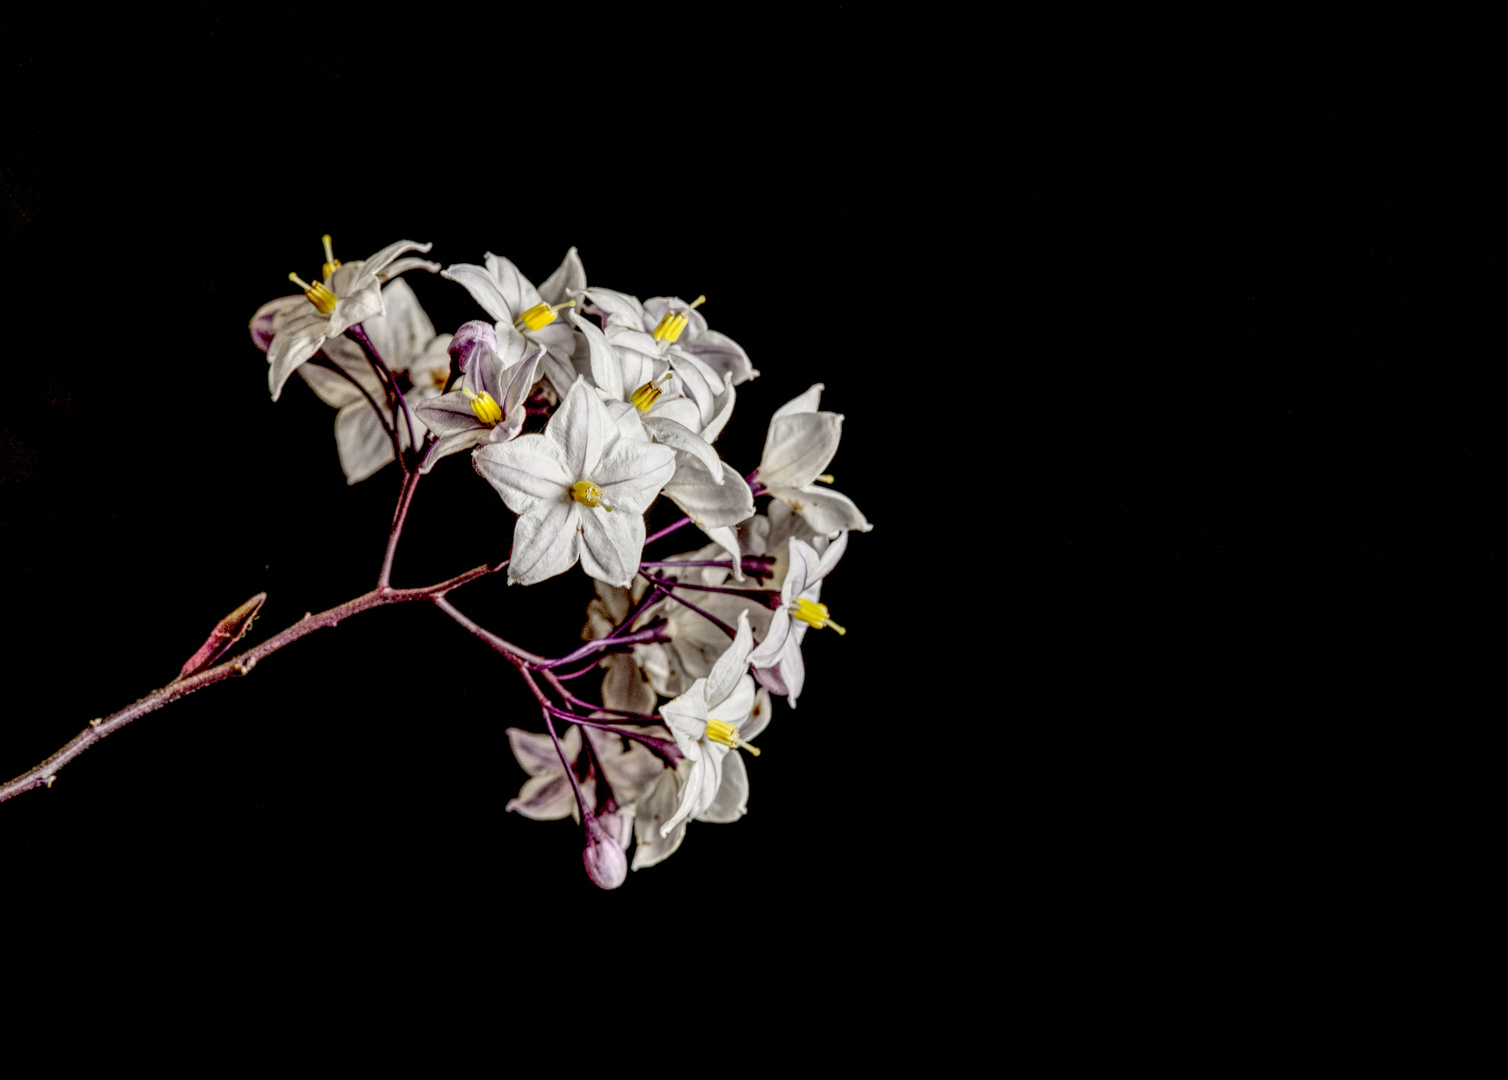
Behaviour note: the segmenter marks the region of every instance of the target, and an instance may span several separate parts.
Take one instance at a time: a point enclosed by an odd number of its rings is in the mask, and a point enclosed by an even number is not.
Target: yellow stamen
[[[655,340],[668,344],[674,344],[690,321],[686,312],[697,307],[706,301],[705,295],[701,295],[691,303],[685,311],[673,312],[668,312],[662,317],[652,335]]]
[[[736,728],[731,724],[717,719],[708,719],[706,723],[706,737],[710,740],[732,748],[740,748],[756,756],[760,756],[760,750],[746,741],[738,737]]]
[[[325,261],[322,266],[322,276],[327,280],[334,270],[342,264],[334,257],[332,247],[332,239],[330,234],[326,234],[321,237],[325,253]]]
[[[836,631],[840,636],[846,634],[846,630],[829,618],[827,605],[800,598],[791,606],[792,617],[808,623],[815,629],[830,627]]]
[[[575,306],[576,301],[572,300],[552,306],[542,302],[523,312],[515,322],[514,327],[519,330],[537,331],[551,324],[556,320],[558,311],[566,307]]]
[[[657,401],[662,393],[661,386],[656,384],[668,384],[674,373],[668,369],[663,375],[640,386],[631,396],[631,403],[641,412],[647,412]]]
[[[480,422],[490,427],[496,426],[503,418],[503,412],[500,406],[487,391],[482,391],[479,395],[467,389],[462,388],[462,392],[469,398],[473,410]]]
[[[816,480],[830,485],[834,483],[835,481],[833,474],[825,473],[815,477]]]
[[[307,283],[303,281],[293,272],[288,275],[289,280],[304,289],[306,298],[323,314],[329,314],[335,306],[337,299],[336,295],[321,283]]]
[[[590,508],[601,508],[609,512],[614,509],[603,499],[601,489],[591,481],[583,480],[575,483],[571,489],[571,497],[576,501]]]

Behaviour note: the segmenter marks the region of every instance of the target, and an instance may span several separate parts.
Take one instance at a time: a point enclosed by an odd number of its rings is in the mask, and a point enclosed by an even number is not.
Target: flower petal
[[[630,517],[642,515],[654,498],[676,473],[677,452],[667,446],[618,437],[610,445],[590,472],[580,474],[598,485],[615,512],[626,512]]]
[[[261,306],[254,315],[249,325],[252,340],[258,349],[266,353],[275,334],[287,317],[308,309],[308,299],[300,294],[275,299]]]
[[[553,306],[580,295],[586,287],[586,275],[576,247],[572,246],[554,272],[539,285],[538,292],[542,301]]]
[[[558,502],[542,503],[536,511],[522,514],[515,525],[512,550],[508,570],[509,583],[529,585],[564,572],[576,563],[580,555],[580,533],[578,529],[580,504],[566,499]],[[477,457],[493,446],[489,445],[477,450]]]
[[[756,689],[754,702],[748,719],[739,728],[740,737],[748,741],[754,740],[765,730],[771,719],[773,708],[770,691],[761,685]]]
[[[818,383],[811,386],[807,390],[776,410],[772,417],[772,421],[790,415],[802,413],[813,413],[817,411],[820,401],[820,396],[825,387],[824,383]]]
[[[551,772],[562,772],[563,766],[553,740],[548,733],[528,731],[511,727],[505,730],[511,748],[519,765],[531,776],[545,775]],[[567,760],[574,761],[580,753],[581,741],[580,729],[572,724],[561,739],[561,750],[565,752]]]
[[[365,273],[375,276],[389,269],[389,265],[399,256],[411,251],[427,253],[432,249],[433,243],[420,243],[408,240],[401,240],[383,248],[366,260],[364,268]]]
[[[747,801],[749,789],[747,770],[741,754],[732,752],[724,761],[721,782],[713,800],[695,820],[717,823],[732,823],[747,812]]]
[[[769,628],[762,639],[748,657],[749,662],[755,669],[773,667],[778,663],[787,639],[790,635],[792,619],[788,608],[784,606],[773,613]]]
[[[583,335],[588,345],[591,377],[594,384],[614,399],[626,400],[623,365],[600,329],[588,318],[569,311],[569,319]]]
[[[635,297],[607,289],[594,287],[585,290],[585,295],[592,305],[611,316],[616,316],[624,320],[626,325],[635,330],[644,331],[646,325],[643,307]]]
[[[346,406],[336,416],[335,432],[340,463],[349,486],[366,479],[394,460],[392,444],[380,420],[364,399]]]
[[[757,377],[760,373],[752,364],[743,348],[731,339],[716,331],[708,330],[692,340],[680,342],[681,346],[719,374],[731,375],[733,385],[738,385]]]
[[[582,508],[579,516],[580,556],[584,570],[592,577],[610,584],[627,587],[638,570],[646,535],[642,513],[629,510],[609,512],[601,508],[592,509]]]
[[[497,490],[513,513],[523,514],[542,501],[570,503],[568,490],[577,477],[567,468],[562,449],[544,435],[530,434],[506,443],[490,443],[478,448],[473,457],[478,470]]]
[[[570,477],[568,485],[584,478],[596,481],[595,471],[608,440],[616,438],[616,431],[601,402],[584,380],[579,380],[572,385],[546,427],[545,437],[562,450],[564,467]]]
[[[747,674],[750,656],[754,646],[752,633],[747,613],[739,612],[735,636],[731,643],[714,664],[707,678],[705,693],[707,715],[732,722],[743,717],[723,717],[716,711],[738,686],[740,679]]]
[[[542,302],[538,291],[510,260],[487,252],[484,259],[486,270],[496,283],[500,293],[513,312],[514,319],[530,308]]]
[[[273,401],[278,400],[283,386],[294,371],[320,349],[329,334],[329,319],[311,307],[307,315],[289,316],[283,323],[268,348],[269,369],[269,387]]]
[[[441,274],[443,278],[454,281],[464,286],[472,297],[494,322],[511,326],[517,315],[510,307],[498,283],[486,268],[472,264],[455,264],[446,268]]]
[[[850,531],[871,532],[872,526],[850,498],[832,489],[809,484],[798,488],[779,486],[768,489],[770,494],[778,497],[798,513],[816,533],[831,537]]]
[[[771,422],[758,470],[758,479],[768,487],[798,488],[812,483],[831,461],[840,441],[842,416],[835,413],[803,413],[779,416]]]
[[[392,371],[406,370],[436,337],[434,326],[420,305],[417,297],[406,282],[398,280],[382,288],[383,315],[364,321],[363,327],[378,354]]]
[[[330,312],[328,334],[333,337],[343,333],[352,326],[380,316],[384,313],[383,301],[379,284],[375,278],[367,278],[363,284],[349,294],[338,296],[334,309]]]
[[[665,769],[636,804],[634,831],[638,843],[631,866],[635,870],[655,865],[671,855],[678,849],[685,835],[685,822],[663,829],[679,804],[682,779],[676,770]]]
[[[724,462],[718,463],[722,473],[722,484],[715,484],[700,460],[677,450],[675,474],[665,486],[664,494],[673,501],[704,531],[714,527],[736,525],[754,516],[753,494],[746,481]]]

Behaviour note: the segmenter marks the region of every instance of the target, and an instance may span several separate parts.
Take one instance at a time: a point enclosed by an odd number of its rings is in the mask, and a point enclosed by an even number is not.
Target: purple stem
[[[681,519],[659,530],[645,539],[645,546],[683,527],[691,522],[690,516]]]
[[[736,637],[736,631],[720,619],[680,596],[675,594],[670,594],[670,598],[699,614],[727,633],[730,638]]]
[[[617,637],[596,639],[562,657],[530,666],[542,669],[559,667],[606,648],[623,645],[668,640],[664,634],[664,623],[660,622]]]
[[[328,358],[328,356],[320,349],[309,362],[337,373],[359,391],[373,409],[392,443],[395,459],[400,457],[400,446],[395,428],[388,420],[382,409],[366,389],[345,369]]]
[[[378,376],[394,396],[394,428],[397,428],[397,411],[401,407],[407,427],[411,447],[417,447],[418,443],[413,424],[413,420],[408,408],[405,397],[398,387],[396,379],[375,349],[361,324],[357,323],[347,329],[346,334],[358,342]],[[400,468],[407,472],[408,466],[399,453],[398,458]]]
[[[522,670],[527,681],[534,685],[524,669],[525,665],[534,665],[546,663],[545,659],[520,648],[481,626],[458,610],[447,600],[442,597],[434,601],[437,607],[458,624],[479,638]]]
[[[221,663],[184,678],[180,678],[107,717],[98,718],[48,759],[0,787],[0,802],[40,786],[51,787],[57,772],[90,746],[134,720],[209,685],[249,674],[260,661],[315,630],[334,626],[353,615],[379,607],[420,599],[449,607],[444,598],[450,590],[497,571],[502,567],[483,565],[428,587],[405,589],[376,589],[318,614],[309,614],[269,639]]]

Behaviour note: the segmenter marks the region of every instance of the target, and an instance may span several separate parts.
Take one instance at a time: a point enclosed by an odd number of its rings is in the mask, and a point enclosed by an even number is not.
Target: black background
[[[369,1033],[458,1033],[441,1056],[467,1054],[547,999],[636,1038],[706,1006],[759,1025],[774,1052],[797,1034],[939,1001],[1090,1050],[1084,1028],[1157,1042],[1177,1030],[1334,1031],[1423,1022],[1419,972],[1450,950],[1436,901],[1468,897],[1448,820],[1471,817],[1474,789],[1451,778],[1482,714],[1471,688],[1489,657],[1470,615],[1497,580],[1487,521],[1497,449],[1478,320],[1492,305],[1499,212],[1488,205],[1471,88],[1422,96],[1381,77],[1326,95],[1100,92],[1061,67],[1052,79],[1017,78],[933,26],[817,9],[790,35],[762,20],[698,25],[692,43],[645,63],[629,49],[684,13],[653,5],[588,27],[316,25],[307,8],[172,7],[77,41],[37,25],[7,25],[10,129],[1,168],[12,383],[1,400],[0,535],[9,613],[2,772],[20,773],[84,726],[167,680],[223,613],[260,589],[270,596],[252,639],[371,587],[398,481],[392,469],[348,489],[329,434],[334,415],[295,380],[275,406],[244,326],[255,308],[319,265],[322,232],[351,260],[402,237],[431,242],[442,264],[504,253],[538,282],[577,244],[591,281],[640,295],[707,293],[709,322],[744,345],[763,375],[745,388],[719,450],[746,471],[756,465],[769,412],[817,380],[847,424],[832,472],[873,522],[823,593],[850,635],[808,637],[809,686],[796,713],[778,706],[741,823],[693,826],[680,853],[607,895],[584,880],[575,829],[502,812],[521,781],[502,729],[533,723],[527,693],[488,650],[421,605],[368,613],[130,726],[0,812],[5,884],[27,966],[82,942],[86,977],[119,992],[144,968],[239,1009],[211,1030],[320,1033],[316,1060],[379,1060]],[[394,581],[423,584],[506,553],[511,515],[459,459],[420,485]],[[591,587],[579,572],[526,591],[487,581],[455,595],[458,605],[527,648],[560,652],[572,646]],[[480,315],[458,285],[407,275],[441,332]],[[61,107],[52,92],[64,76],[87,100]]]

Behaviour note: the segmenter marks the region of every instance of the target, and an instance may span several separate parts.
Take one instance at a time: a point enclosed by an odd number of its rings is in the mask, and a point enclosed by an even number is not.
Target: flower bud
[[[497,346],[496,331],[491,323],[479,320],[472,320],[461,325],[455,332],[447,350],[457,371],[464,373],[467,369],[476,350],[483,347],[496,352]]]
[[[220,656],[245,634],[267,597],[266,592],[260,592],[221,619],[204,643],[182,667],[178,678],[183,679],[204,669]]]
[[[587,875],[594,884],[605,890],[617,888],[624,883],[628,870],[627,860],[623,849],[603,828],[593,817],[587,817],[585,821],[585,847],[583,853],[583,860]]]

